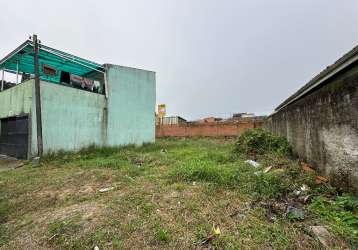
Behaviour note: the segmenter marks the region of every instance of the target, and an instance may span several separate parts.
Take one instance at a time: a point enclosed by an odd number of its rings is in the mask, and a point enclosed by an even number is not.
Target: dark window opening
[[[57,70],[54,68],[48,65],[44,64],[42,66],[43,73],[48,76],[56,76],[57,74]]]
[[[61,75],[60,80],[61,83],[70,84],[70,74],[69,72],[61,71]]]

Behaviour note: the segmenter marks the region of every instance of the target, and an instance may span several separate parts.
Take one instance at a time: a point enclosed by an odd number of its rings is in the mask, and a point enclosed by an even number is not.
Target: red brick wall
[[[156,126],[156,138],[165,137],[195,137],[199,136],[208,137],[231,136],[232,137],[242,133],[247,129],[252,128],[257,128],[262,126],[263,121],[254,121],[227,122],[203,123],[190,123],[174,125],[168,125]]]

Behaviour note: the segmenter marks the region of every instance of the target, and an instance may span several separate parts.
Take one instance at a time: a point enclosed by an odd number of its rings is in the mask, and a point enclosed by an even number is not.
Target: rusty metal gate
[[[0,121],[0,154],[11,156],[22,159],[26,159],[28,151],[28,116],[23,116],[21,117],[13,117],[2,119]]]

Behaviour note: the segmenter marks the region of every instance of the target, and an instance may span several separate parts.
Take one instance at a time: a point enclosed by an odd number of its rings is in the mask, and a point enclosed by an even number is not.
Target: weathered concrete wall
[[[270,116],[265,124],[265,127],[277,134],[287,137],[298,156],[311,164],[321,172],[326,175],[331,177],[332,182],[346,189],[358,192],[358,65],[356,64],[347,70],[334,78],[329,80],[325,85]]]
[[[60,150],[75,151],[91,145],[104,146],[117,146],[131,144],[139,145],[148,142],[155,142],[155,73],[148,71],[112,65],[108,65],[109,69],[107,75],[109,90],[108,100],[102,95],[49,82],[41,81],[41,99],[43,144],[44,154]],[[33,79],[0,93],[0,118],[25,114],[29,115],[30,128],[29,139],[30,143],[29,152],[29,157],[37,155],[37,131],[35,97],[35,91]]]
[[[32,85],[33,81],[32,80],[25,82],[9,89],[0,92],[0,118],[4,118],[18,115],[29,114],[31,110],[32,100]]]
[[[144,143],[155,142],[155,104],[156,100],[155,83],[155,74],[154,72],[131,68],[113,65],[108,65],[108,72],[107,74],[109,94],[108,103],[108,119],[107,142],[109,146],[132,144],[140,145]]]
[[[156,126],[156,138],[165,137],[201,137],[199,136],[208,137],[217,137],[224,136],[233,137],[238,135],[242,133],[246,130],[250,128],[257,128],[262,126],[262,121],[245,121],[241,122],[226,122],[204,123],[189,123],[170,125],[160,125]]]
[[[43,139],[44,153],[54,152],[60,150],[71,151],[75,151],[91,145],[104,146],[117,146],[131,144],[135,144],[139,145],[146,142],[154,142],[155,138],[155,73],[147,71],[111,65],[110,64],[107,76],[109,88],[109,96],[107,100],[103,95],[42,81],[41,82],[41,96]],[[35,106],[35,100],[33,97],[32,110],[31,156],[37,155],[36,109]]]
[[[104,110],[106,101],[104,96],[99,94],[47,82],[41,80],[41,96],[43,146],[45,154],[51,152],[62,150],[68,151],[77,150],[90,145],[96,145],[100,146],[104,145],[104,140],[102,131],[103,125]],[[37,153],[37,142],[36,119],[32,119],[32,144],[31,151],[33,155]],[[35,102],[33,102],[32,115],[34,118],[36,115]]]

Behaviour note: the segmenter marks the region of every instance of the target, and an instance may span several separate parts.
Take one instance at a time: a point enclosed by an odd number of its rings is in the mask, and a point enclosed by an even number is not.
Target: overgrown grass
[[[215,161],[196,159],[198,160],[193,160],[184,164],[180,165],[172,170],[169,174],[169,178],[174,182],[183,181],[187,181],[191,182],[196,181],[202,181],[215,183],[219,185],[230,186],[234,186],[238,184],[238,167],[233,165],[230,166],[226,165],[218,165]]]
[[[155,227],[154,231],[155,239],[160,242],[168,242],[170,239],[170,235],[169,231],[161,226],[162,225],[157,224]]]
[[[321,213],[313,205],[311,211],[318,215],[312,221],[296,222],[281,218],[273,223],[267,221],[265,208],[249,206],[258,200],[277,199],[290,196],[305,183],[311,188],[308,195],[327,194],[328,192],[313,182],[313,177],[303,172],[299,164],[287,156],[284,150],[264,152],[258,158],[261,167],[255,168],[244,162],[249,156],[245,153],[237,153],[233,140],[198,138],[200,139],[167,139],[138,147],[132,145],[118,148],[101,148],[91,147],[75,153],[63,152],[47,155],[38,167],[26,166],[17,170],[0,173],[0,249],[43,248],[92,249],[97,246],[101,249],[192,249],[210,234],[213,224],[219,225],[222,232],[211,244],[218,249],[256,249],[260,248],[289,249],[317,249],[321,246],[315,239],[295,227],[296,223],[301,223],[304,229],[305,224],[326,222],[334,228],[333,224],[343,231],[335,231],[339,235],[348,234],[350,239],[354,236],[350,231],[353,227],[341,229],[343,225],[331,220],[327,214]],[[105,187],[111,187],[110,191],[102,193],[98,191]],[[274,167],[267,173],[263,173],[264,169],[270,165]],[[345,202],[345,209],[354,205]],[[270,142],[270,149],[275,144]],[[339,218],[346,214],[339,213]]]
[[[358,248],[358,197],[349,196],[348,194],[344,196],[338,197],[333,201],[324,197],[319,196],[315,198],[309,208],[313,212],[318,215],[329,224],[334,231],[343,237],[349,240]]]

